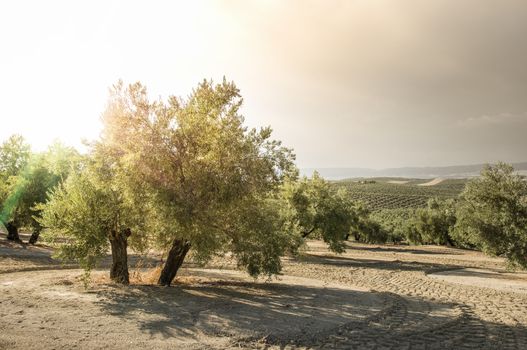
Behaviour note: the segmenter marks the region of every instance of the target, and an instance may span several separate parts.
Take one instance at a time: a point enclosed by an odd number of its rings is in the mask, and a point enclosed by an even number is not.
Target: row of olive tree
[[[36,218],[41,214],[37,206],[46,201],[48,191],[54,188],[67,177],[79,159],[78,153],[72,148],[67,147],[57,142],[51,145],[46,152],[32,153],[29,146],[20,135],[13,135],[0,146],[0,223],[7,231],[7,239],[20,242],[19,230],[22,226],[33,231],[29,240],[29,244],[36,244],[42,227]]]
[[[171,97],[166,101],[150,101],[145,87],[138,83],[127,86],[120,82],[112,87],[108,105],[103,115],[104,128],[101,138],[91,145],[91,151],[80,163],[78,171],[52,192],[47,202],[37,207],[41,212],[40,224],[48,228],[47,237],[51,239],[68,238],[58,251],[61,258],[77,260],[88,272],[110,248],[112,253],[111,278],[118,283],[129,284],[127,245],[139,252],[153,247],[165,251],[167,255],[157,284],[170,286],[190,249],[197,261],[204,263],[215,255],[231,252],[240,266],[254,276],[279,273],[283,254],[294,254],[309,235],[320,235],[333,251],[343,251],[343,240],[357,222],[359,213],[344,193],[334,191],[328,183],[315,174],[313,178],[299,180],[292,151],[271,138],[271,128],[248,129],[240,112],[242,99],[235,85],[224,80],[220,85],[205,80],[185,99]]]
[[[393,217],[383,217],[379,214],[376,218],[383,228],[393,234],[404,237],[409,242],[415,244],[440,244],[481,250],[492,255],[505,256],[512,265],[527,268],[527,181],[523,176],[516,174],[513,167],[504,163],[485,166],[479,177],[470,180],[458,198],[446,200],[431,199],[427,207],[404,213],[405,218],[400,221],[401,214]]]

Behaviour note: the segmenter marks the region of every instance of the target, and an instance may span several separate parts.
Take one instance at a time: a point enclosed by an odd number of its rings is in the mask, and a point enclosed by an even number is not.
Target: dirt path
[[[436,178],[428,182],[424,183],[418,184],[418,186],[433,186],[438,184],[444,181],[446,179],[440,178]]]
[[[237,349],[241,348],[292,349],[523,349],[527,348],[527,293],[464,285],[433,277],[428,274],[469,268],[496,272],[503,268],[503,260],[486,257],[480,253],[434,246],[420,247],[381,246],[352,244],[345,254],[339,256],[329,253],[321,242],[311,242],[303,258],[284,260],[284,276],[270,283],[250,279],[243,273],[232,270],[218,270],[215,266],[231,266],[228,261],[218,261],[207,269],[185,268],[181,276],[182,283],[170,288],[140,285],[120,289],[108,283],[98,284],[86,291],[79,280],[80,270],[52,270],[53,261],[49,261],[45,271],[0,271],[0,348],[29,349],[113,348],[118,349]],[[0,264],[16,260],[23,266],[23,257],[9,258],[0,249]],[[521,274],[508,275],[500,272],[502,279],[524,282]],[[95,277],[107,275],[101,271]]]
[[[495,271],[486,269],[468,268],[461,268],[463,269],[448,270],[430,274],[427,276],[440,279],[452,283],[489,288],[499,290],[527,294],[527,273],[510,273],[502,271]]]

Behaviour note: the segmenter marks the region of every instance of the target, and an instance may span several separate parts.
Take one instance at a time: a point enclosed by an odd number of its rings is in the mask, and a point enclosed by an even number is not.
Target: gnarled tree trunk
[[[168,254],[167,259],[163,268],[160,276],[158,281],[158,285],[166,286],[170,286],[177,273],[183,262],[191,246],[190,242],[186,240],[178,239],[174,239],[172,246]]]
[[[114,282],[122,284],[129,284],[129,276],[127,260],[127,240],[131,233],[131,229],[125,229],[120,231],[114,231],[110,232],[109,239],[111,244],[112,258],[112,264],[110,272],[110,277]]]
[[[447,247],[454,247],[454,243],[448,234],[447,234],[445,238],[445,243]]]
[[[317,228],[315,227],[314,227],[309,230],[301,232],[302,236],[302,238],[306,238]]]
[[[30,244],[36,244],[37,241],[39,237],[41,230],[42,230],[41,227],[35,227],[30,238],[28,242]]]
[[[7,239],[10,240],[18,242],[21,242],[18,231],[18,227],[12,222],[9,222],[5,224],[5,226],[7,230]]]

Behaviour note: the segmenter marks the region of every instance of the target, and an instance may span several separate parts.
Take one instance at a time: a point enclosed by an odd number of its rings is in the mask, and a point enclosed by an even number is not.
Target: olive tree
[[[457,212],[457,222],[455,228],[455,237],[459,240],[477,247],[490,254],[503,256],[507,258],[510,264],[527,268],[527,183],[523,177],[515,173],[513,166],[503,163],[499,163],[495,165],[487,165],[482,171],[479,177],[468,182],[460,197],[460,202]]]
[[[453,199],[446,200],[442,200],[435,198],[431,198],[428,202],[426,208],[419,208],[415,211],[415,215],[413,220],[414,232],[414,240],[418,240],[421,243],[431,244],[429,243],[452,246],[456,245],[452,238],[452,232],[456,223],[456,203]]]
[[[310,236],[314,236],[321,237],[328,245],[330,249],[336,252],[342,252],[345,246],[344,242],[348,236],[352,228],[357,226],[359,222],[359,216],[354,203],[344,189],[336,190],[329,182],[324,180],[316,171],[311,178],[305,177],[298,181],[290,181],[284,186],[282,194],[287,204],[290,214],[290,219],[296,226],[301,237],[305,239]]]
[[[271,128],[251,129],[244,126],[244,119],[240,112],[242,100],[236,85],[225,80],[220,84],[204,81],[185,99],[172,96],[166,101],[150,101],[145,88],[139,83],[126,86],[120,82],[113,87],[108,107],[103,116],[104,126],[102,142],[119,153],[134,172],[131,181],[145,181],[156,197],[156,214],[152,216],[155,241],[166,247],[167,255],[158,283],[169,286],[190,249],[200,261],[206,261],[216,254],[231,250],[241,265],[254,275],[279,272],[279,258],[288,248],[290,240],[280,238],[283,233],[281,221],[273,221],[278,214],[271,204],[285,178],[296,176],[292,152],[271,138]]]
[[[131,188],[126,178],[126,174],[101,144],[93,147],[92,153],[83,160],[78,168],[63,183],[53,190],[47,202],[37,208],[41,213],[40,224],[46,228],[45,239],[52,241],[59,239],[66,241],[59,246],[57,255],[60,259],[77,261],[88,273],[111,247],[112,261],[110,278],[116,282],[124,284],[129,284],[127,249],[129,238],[133,233],[137,238],[136,243],[141,242],[139,237],[144,227],[142,218],[149,202],[147,196],[139,187]]]
[[[80,160],[80,155],[74,148],[66,146],[57,141],[48,147],[47,151],[40,154],[33,155],[30,164],[30,171],[27,177],[27,185],[22,200],[25,205],[27,212],[26,216],[30,222],[30,226],[33,231],[28,243],[35,244],[39,238],[40,233],[42,229],[38,219],[40,216],[39,204],[46,202],[49,193],[69,176],[79,164]]]

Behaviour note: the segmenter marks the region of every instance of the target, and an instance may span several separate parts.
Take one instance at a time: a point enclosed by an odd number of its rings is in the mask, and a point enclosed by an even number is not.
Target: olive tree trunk
[[[36,243],[38,239],[42,229],[39,227],[35,227],[33,231],[31,236],[28,242],[28,243],[33,245],[36,244]]]
[[[12,222],[9,222],[5,224],[5,226],[7,230],[7,239],[10,240],[18,242],[21,242],[18,231],[18,227]]]
[[[129,276],[127,258],[127,240],[131,233],[131,229],[126,229],[121,231],[114,231],[110,232],[109,240],[110,240],[112,255],[112,264],[110,272],[110,277],[114,282],[122,284],[129,284]]]
[[[186,240],[175,239],[169,252],[164,266],[162,270],[158,281],[158,285],[166,286],[170,286],[183,262],[191,246],[190,242]]]
[[[445,239],[445,243],[447,247],[454,247],[455,245],[454,243],[448,234],[446,234]]]
[[[316,228],[317,227],[312,227],[310,230],[304,231],[301,233],[302,237],[303,238],[307,238]]]

